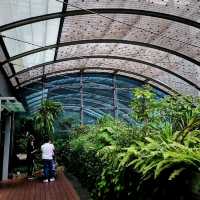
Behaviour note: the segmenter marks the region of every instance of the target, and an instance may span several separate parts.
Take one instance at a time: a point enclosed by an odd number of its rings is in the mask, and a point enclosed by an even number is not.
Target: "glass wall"
[[[129,115],[130,113],[130,107],[129,107],[132,96],[132,89],[141,86],[145,83],[125,76],[120,75],[105,73],[77,73],[75,74],[60,75],[55,77],[50,77],[46,79],[45,84],[41,81],[25,86],[21,92],[22,96],[25,96],[26,103],[28,108],[30,112],[36,112],[40,107],[42,99],[47,99],[57,101],[62,103],[64,107],[64,112],[65,118],[69,118],[79,124],[90,124],[95,123],[95,121],[105,115],[109,115],[120,118],[126,121],[130,121]],[[158,98],[162,97],[167,94],[155,88]]]

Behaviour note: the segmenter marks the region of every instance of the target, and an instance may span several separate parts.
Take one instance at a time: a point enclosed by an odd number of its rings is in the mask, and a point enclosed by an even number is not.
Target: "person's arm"
[[[34,150],[30,153],[33,154],[38,151],[37,150],[37,149]]]
[[[53,144],[52,145],[53,156],[55,157],[55,148]]]

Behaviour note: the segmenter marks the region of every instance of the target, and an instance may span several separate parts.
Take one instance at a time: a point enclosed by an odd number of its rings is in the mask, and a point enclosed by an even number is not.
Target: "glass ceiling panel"
[[[63,31],[61,37],[62,42],[83,40],[96,39],[118,39],[148,43],[149,43],[166,48],[171,49],[200,61],[200,36],[200,29],[180,23],[164,19],[147,16],[134,15],[126,14],[105,14],[105,16],[115,19],[116,21],[111,20],[97,15],[87,14],[89,15],[75,16],[70,16],[66,17],[63,27]],[[123,22],[119,23],[118,21]]]
[[[175,55],[166,52],[151,48],[135,45],[126,44],[108,43],[90,43],[88,44],[83,44],[68,46],[63,47],[59,48],[58,55],[57,59],[62,59],[70,57],[76,57],[98,55],[103,55],[116,56],[127,57],[142,60],[154,64],[154,63],[164,68],[174,71],[179,74],[197,84],[200,84],[200,80],[197,75],[200,68],[200,66],[193,63]]]
[[[60,63],[56,63],[45,67],[45,73],[59,73],[62,71],[72,70],[79,69],[85,69],[83,68],[91,69],[95,68],[102,69],[109,69],[126,71],[128,73],[134,73],[144,75],[144,76],[152,78],[168,86],[174,90],[184,94],[191,95],[197,95],[199,91],[195,88],[191,86],[187,83],[179,78],[174,76],[174,75],[164,72],[162,70],[146,65],[139,63],[117,59],[96,58],[92,58],[90,59],[86,59],[67,61]],[[30,74],[32,72],[31,71],[21,74],[17,75],[18,78],[20,82],[21,83],[25,81],[30,79],[30,77],[35,77]],[[40,71],[40,75],[42,75],[42,68],[37,69]]]
[[[31,50],[41,47],[53,44],[55,44],[57,40],[57,36],[59,27],[60,19],[51,19],[53,20],[43,21],[23,26],[3,32],[2,35],[9,37],[9,38],[4,37],[4,41],[8,51],[9,55],[12,56]],[[15,38],[13,39],[10,38]]]
[[[51,49],[49,50],[43,51],[33,54],[26,56],[22,58],[16,60],[12,62],[16,72],[19,72],[23,70],[31,67],[37,65],[41,64],[46,62],[53,61],[55,52],[55,49]],[[36,70],[35,73],[32,73],[32,77],[33,76],[40,71]]]
[[[0,13],[1,13],[0,22],[0,26],[5,24],[12,23],[12,22],[28,18],[37,16],[51,13],[60,12],[62,11],[62,4],[58,2],[55,0],[1,0]]]
[[[67,10],[75,10],[83,8],[83,9],[102,8],[119,8],[132,9],[145,10],[157,12],[162,13],[170,14],[187,18],[197,21],[199,20],[199,17],[198,12],[200,7],[200,3],[199,0],[146,0],[125,0],[127,1],[121,0],[114,1],[112,0],[99,0],[101,1],[93,0],[85,0],[87,1],[81,0],[83,1],[77,0],[68,0],[69,4],[73,4],[72,5],[68,5]],[[76,7],[72,6],[75,5]]]
[[[116,39],[141,42],[151,44],[178,52],[193,59],[196,63],[200,62],[200,29],[181,23],[156,17],[153,17],[134,14],[102,14],[108,18],[92,14],[72,16],[67,16],[65,19],[61,36],[61,42],[97,39]],[[74,56],[103,55],[128,57],[149,62],[170,70],[188,79],[197,85],[200,85],[200,72],[199,67],[191,62],[171,54],[150,48],[135,45],[115,44],[86,44],[59,48],[58,59]],[[153,78],[167,85],[180,93],[196,95],[200,92],[181,79],[155,68],[151,68],[145,65],[116,59],[92,59],[81,59],[78,61],[71,61],[47,66],[44,73],[61,73],[65,70],[96,67],[103,70],[107,68],[121,69]],[[199,22],[199,16],[200,0],[195,0],[191,1],[187,0],[145,0],[141,1],[137,0],[116,1],[110,0],[103,0],[99,1],[93,0],[82,1],[76,0],[69,0],[68,11],[73,10],[97,8],[122,8],[155,11],[161,14],[165,13],[182,17]],[[59,26],[60,22],[60,18],[31,24],[6,31],[2,33],[4,36],[16,38],[16,40],[9,39],[4,37],[4,41],[10,56],[12,56],[47,45],[56,44]],[[62,11],[62,3],[52,0],[26,0],[22,1],[10,0],[2,0],[0,10],[0,25],[27,18]],[[38,53],[13,61],[16,72],[19,72],[32,66],[53,60],[55,53],[55,49]],[[25,81],[42,75],[44,69],[40,68],[18,75],[20,84]],[[16,79],[11,77],[10,81],[15,87],[17,84]],[[97,82],[92,84],[95,88],[102,84]],[[9,70],[5,69],[9,76],[13,73]],[[63,83],[61,81],[56,84],[62,84],[65,86],[69,82]],[[77,82],[73,84],[76,88],[79,83]],[[107,19],[112,18],[118,21]],[[29,42],[36,45],[28,44]],[[26,43],[19,41],[26,41]]]
[[[80,66],[84,66],[84,62],[87,68],[91,68],[96,66],[96,67],[104,69],[108,68],[125,70],[131,73],[131,72],[138,73],[144,75],[148,77],[151,77],[169,86],[173,89],[185,94],[195,94],[199,91],[198,90],[192,87],[187,83],[172,75],[155,68],[145,65],[128,61],[123,61],[118,59],[112,60],[114,59],[104,59],[99,58],[95,59],[85,59],[78,61],[73,61],[63,62],[61,68],[61,64],[59,65],[58,70],[68,69],[72,67],[74,68]]]

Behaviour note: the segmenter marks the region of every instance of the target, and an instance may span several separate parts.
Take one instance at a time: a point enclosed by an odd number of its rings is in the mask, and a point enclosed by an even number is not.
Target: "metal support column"
[[[2,102],[0,98],[0,181],[2,178],[2,174],[3,162],[2,164],[3,156],[3,149],[2,142],[3,142],[2,139],[3,141],[2,132],[2,105],[1,104]]]
[[[43,66],[42,71],[43,69],[42,82],[42,103],[44,100],[44,95],[45,87],[46,79],[45,70],[45,66]]]
[[[14,97],[0,97],[0,143],[1,145],[1,140],[2,136],[1,138],[2,130],[2,101],[15,100],[17,99]]]
[[[5,109],[3,116],[4,125],[2,129],[2,102],[7,103],[17,103],[17,101],[15,97],[0,97],[0,135],[1,139],[0,140],[0,144],[2,144],[2,146],[0,146],[1,152],[1,163],[2,165],[0,166],[1,172],[0,178],[3,180],[9,179],[8,178],[9,172],[11,172],[12,168],[12,160],[13,147],[14,127],[14,112],[16,112],[14,108],[12,111],[12,109],[8,111],[5,107],[4,109]],[[21,110],[23,113],[22,109]]]
[[[116,79],[116,75],[114,72],[113,77],[113,105],[114,117],[117,118],[118,118],[118,109],[117,98],[117,94]]]
[[[14,156],[13,158],[14,146],[14,142],[15,126],[15,122],[14,124],[15,120],[15,114],[13,111],[11,114],[11,128],[10,143],[10,152],[9,159],[10,157],[9,162],[9,170],[8,168],[9,173],[13,174],[11,173],[13,173],[12,169],[13,171],[13,160]]]
[[[1,103],[2,103],[0,98],[0,145],[1,143],[1,136],[2,128],[2,124],[1,117],[2,107]]]
[[[80,122],[82,126],[84,122],[84,118],[83,105],[84,107],[83,102],[83,72],[81,69],[80,74]]]
[[[64,15],[67,11],[68,0],[64,0],[63,3],[62,13],[62,17],[60,19],[60,24],[58,32],[57,41],[58,42],[55,44],[59,45],[60,44],[61,36],[63,28],[63,24],[64,24],[65,17]],[[54,61],[57,59],[58,49],[59,47],[57,46],[55,50]]]
[[[3,161],[3,165],[2,180],[4,180],[8,179],[9,165],[10,150],[10,146],[11,130],[11,115],[9,115],[6,120],[5,125],[5,133],[4,144]]]

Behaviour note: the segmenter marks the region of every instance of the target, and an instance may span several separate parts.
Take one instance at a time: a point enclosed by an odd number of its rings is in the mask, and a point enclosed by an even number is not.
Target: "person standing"
[[[44,167],[44,178],[43,182],[46,182],[51,181],[49,182],[55,181],[54,175],[53,172],[53,159],[55,148],[53,144],[52,144],[50,139],[48,138],[49,137],[45,138],[44,144],[41,147],[42,154],[42,158]]]
[[[35,147],[35,140],[34,136],[30,135],[28,140],[27,149],[27,160],[28,176],[28,180],[32,180],[33,178],[34,161],[35,157],[35,152],[37,151]]]

